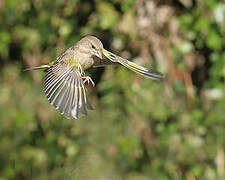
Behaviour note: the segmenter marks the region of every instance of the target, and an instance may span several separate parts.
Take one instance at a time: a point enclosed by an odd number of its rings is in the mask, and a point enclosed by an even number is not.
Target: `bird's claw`
[[[89,86],[89,83],[91,83],[94,88],[95,84],[91,78],[92,77],[87,76],[83,76],[82,79],[84,79],[83,83],[85,84],[87,82]]]

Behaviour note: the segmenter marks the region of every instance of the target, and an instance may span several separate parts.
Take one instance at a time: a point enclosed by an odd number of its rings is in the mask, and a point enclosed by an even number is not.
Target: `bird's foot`
[[[84,79],[83,83],[85,84],[87,82],[89,86],[89,83],[91,83],[94,88],[95,84],[91,78],[92,77],[87,76],[83,76],[82,79]]]

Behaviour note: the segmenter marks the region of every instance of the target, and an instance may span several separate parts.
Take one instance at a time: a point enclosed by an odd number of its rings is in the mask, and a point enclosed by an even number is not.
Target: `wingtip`
[[[156,71],[157,72],[157,76],[159,80],[161,80],[165,78],[165,75],[161,73]]]

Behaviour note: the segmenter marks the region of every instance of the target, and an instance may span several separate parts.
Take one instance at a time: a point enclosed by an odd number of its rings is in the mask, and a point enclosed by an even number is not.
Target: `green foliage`
[[[171,1],[167,3],[163,1],[106,0],[84,1],[79,0],[67,1],[56,0],[52,1],[5,0],[0,3],[0,138],[0,180],[17,179],[73,179],[77,180],[92,179],[122,180],[177,179],[204,179],[209,180],[216,179],[220,180],[225,179],[224,155],[225,149],[225,87],[224,83],[225,75],[225,5],[219,0],[199,0],[187,7],[180,1]],[[42,90],[43,85],[44,73],[39,71],[27,72],[22,71],[25,67],[37,65],[51,61],[86,34],[92,34],[100,38],[107,49],[126,58],[133,58],[136,63],[152,67],[166,74],[165,80],[156,82],[138,75],[121,66],[110,66],[105,68],[93,69],[89,72],[96,83],[96,87],[88,89],[91,101],[95,109],[77,120],[73,119],[69,120],[64,117],[49,104]]]

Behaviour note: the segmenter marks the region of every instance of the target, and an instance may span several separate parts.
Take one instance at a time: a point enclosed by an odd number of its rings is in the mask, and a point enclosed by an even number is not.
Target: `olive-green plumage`
[[[80,111],[84,115],[88,114],[86,109],[93,109],[89,102],[87,95],[87,91],[84,85],[86,82],[94,84],[90,77],[85,75],[84,70],[85,70],[91,67],[96,67],[103,66],[114,63],[120,64],[146,77],[156,80],[158,80],[164,77],[161,73],[141,66],[116,55],[104,49],[102,44],[100,40],[93,36],[86,36],[79,41],[74,45],[67,50],[59,57],[53,62],[36,67],[25,69],[26,70],[45,69],[46,74],[45,78],[44,87],[44,91],[50,103],[63,114],[68,118],[72,117],[77,118]]]

